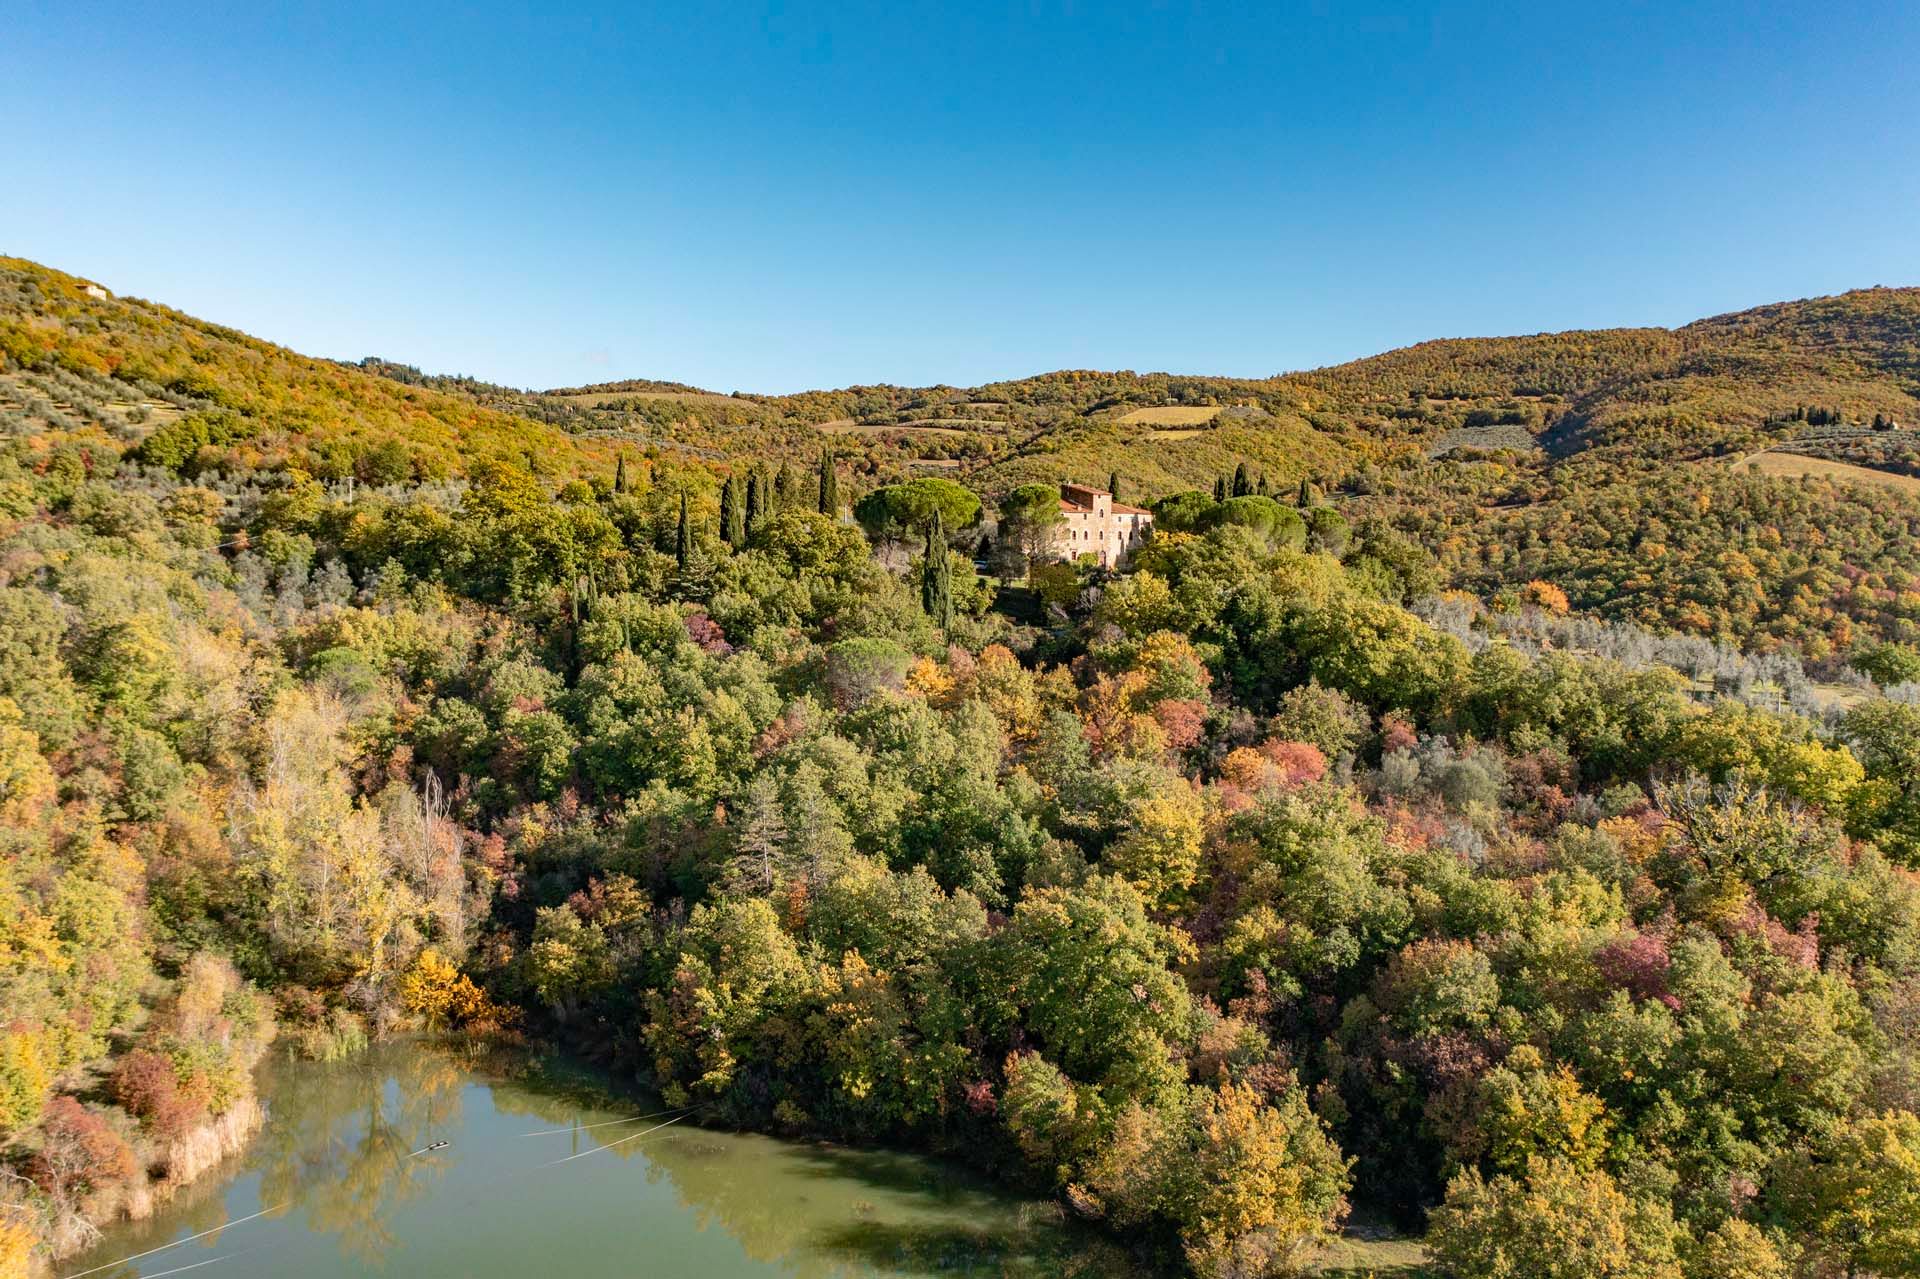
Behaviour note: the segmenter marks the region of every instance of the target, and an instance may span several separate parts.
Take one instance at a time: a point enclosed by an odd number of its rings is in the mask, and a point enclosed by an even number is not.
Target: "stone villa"
[[[1063,518],[1056,537],[1056,547],[1065,558],[1072,560],[1091,554],[1102,567],[1114,567],[1122,563],[1142,540],[1153,519],[1152,513],[1142,508],[1114,502],[1111,493],[1083,485],[1062,483],[1060,507]]]

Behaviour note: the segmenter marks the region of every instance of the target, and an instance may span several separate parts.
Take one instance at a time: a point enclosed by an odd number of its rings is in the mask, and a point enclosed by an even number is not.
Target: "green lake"
[[[439,1279],[574,1279],[578,1276],[812,1277],[953,1275],[1102,1276],[1129,1274],[1123,1254],[1046,1203],[1018,1198],[954,1166],[924,1157],[705,1130],[666,1115],[618,1123],[659,1107],[615,1096],[594,1073],[500,1052],[473,1053],[421,1043],[395,1043],[334,1065],[274,1059],[260,1069],[268,1123],[245,1153],[184,1190],[149,1221],[117,1225],[94,1249],[59,1266],[56,1275],[113,1279],[176,1274],[286,1277],[384,1275]]]

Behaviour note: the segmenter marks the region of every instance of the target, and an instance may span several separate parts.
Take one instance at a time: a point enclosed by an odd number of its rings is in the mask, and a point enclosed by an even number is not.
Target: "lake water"
[[[617,1123],[658,1107],[618,1098],[591,1072],[499,1052],[477,1053],[419,1043],[396,1043],[335,1065],[275,1060],[262,1067],[260,1085],[270,1118],[247,1152],[180,1193],[153,1220],[114,1227],[95,1249],[58,1267],[56,1275],[117,1279],[191,1273],[198,1279],[378,1275],[439,1279],[575,1279],[580,1276],[804,1277],[957,1275],[1102,1276],[1130,1274],[1122,1254],[1045,1203],[1020,1199],[952,1166],[922,1157],[701,1130],[684,1121],[656,1129],[672,1115]]]

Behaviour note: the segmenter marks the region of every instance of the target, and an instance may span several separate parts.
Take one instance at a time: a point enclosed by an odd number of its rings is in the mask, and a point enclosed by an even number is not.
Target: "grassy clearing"
[[[1842,462],[1790,453],[1772,451],[1743,456],[1735,460],[1734,465],[1753,469],[1768,475],[1788,477],[1813,476],[1835,481],[1853,483],[1911,495],[1920,495],[1920,478],[1896,474]]]
[[[1328,1246],[1306,1269],[1305,1273],[1327,1279],[1429,1279],[1434,1274],[1426,1268],[1426,1253],[1418,1241],[1394,1238],[1367,1238],[1346,1235]]]
[[[1160,406],[1133,410],[1118,419],[1121,423],[1178,426],[1191,426],[1210,422],[1222,412],[1219,406]]]
[[[1850,686],[1816,682],[1812,687],[1813,696],[1824,710],[1850,710],[1870,700],[1873,695],[1870,691]]]

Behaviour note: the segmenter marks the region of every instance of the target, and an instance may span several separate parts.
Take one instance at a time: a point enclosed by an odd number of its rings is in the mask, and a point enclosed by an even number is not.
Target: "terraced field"
[[[156,427],[184,416],[184,410],[174,404],[134,394],[120,384],[105,380],[26,373],[0,373],[0,416],[18,423],[21,430],[50,428],[69,429],[86,420],[114,428]]]
[[[816,429],[829,435],[875,434],[896,432],[935,436],[962,437],[974,432],[958,426],[922,424],[913,422],[897,423],[862,424],[850,419],[838,419],[819,424]],[[980,423],[977,429],[994,425],[990,423]],[[962,419],[949,419],[949,421],[962,421]]]

